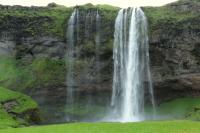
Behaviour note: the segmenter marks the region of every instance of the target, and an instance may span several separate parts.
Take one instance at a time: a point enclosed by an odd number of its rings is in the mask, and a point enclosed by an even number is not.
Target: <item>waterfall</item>
[[[66,53],[67,76],[67,82],[66,80],[67,88],[67,102],[68,104],[72,104],[74,100],[74,95],[73,97],[74,93],[74,89],[73,89],[75,84],[74,81],[74,69],[75,53],[75,43],[77,39],[78,41],[77,37],[75,40],[75,31],[76,27],[79,27],[77,26],[76,25],[76,21],[78,21],[78,11],[79,10],[75,9],[70,18],[68,22],[67,35],[67,43],[68,45]]]
[[[100,48],[100,34],[101,20],[100,15],[98,10],[97,9],[96,16],[96,32],[95,41],[96,47],[95,51],[96,57],[96,65],[97,77],[96,75],[97,79],[97,82],[99,82],[100,78],[100,58],[99,60],[100,56],[99,58],[100,55],[99,50],[100,52],[99,46]]]
[[[118,14],[115,24],[114,45],[113,53],[114,63],[113,88],[112,98],[111,105],[114,109],[114,113],[118,115],[117,118],[120,121],[126,122],[135,121],[140,121],[145,119],[144,112],[144,107],[145,91],[148,90],[148,91],[153,108],[155,107],[153,92],[153,85],[152,85],[150,69],[149,64],[149,47],[148,40],[147,21],[145,16],[143,12],[140,8],[130,8],[128,9],[121,9]]]
[[[81,94],[82,92],[78,90],[83,86],[84,87],[94,82],[99,84],[100,76],[100,55],[101,29],[101,18],[100,14],[98,10],[83,10],[76,8],[72,13],[68,21],[67,28],[67,32],[66,36],[67,40],[66,63],[67,68],[66,83],[67,86],[66,105],[65,109],[66,113],[65,120],[72,121],[76,119],[73,113],[79,108],[86,112],[90,111],[95,104],[96,100],[93,99],[93,95],[89,92],[83,92],[86,94]],[[83,56],[83,52],[87,47],[88,44],[95,48],[95,53],[93,57],[88,61],[89,58]],[[90,71],[90,67],[95,67],[91,73]],[[87,65],[83,64],[87,61]],[[87,119],[85,116],[83,119]]]

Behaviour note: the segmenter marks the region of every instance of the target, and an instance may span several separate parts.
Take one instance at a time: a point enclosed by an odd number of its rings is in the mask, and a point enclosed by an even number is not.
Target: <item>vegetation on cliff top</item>
[[[49,35],[56,36],[61,38],[65,38],[66,25],[74,7],[67,7],[51,3],[49,6],[45,7],[32,7],[12,6],[4,6],[0,5],[0,29],[3,31],[8,31],[14,28],[14,30],[20,30],[22,36],[30,36]],[[113,12],[117,11],[119,8],[107,5],[99,5],[95,6],[91,4],[85,4],[87,5],[80,6],[78,7],[82,10],[86,10],[95,9],[101,10],[103,15],[105,15],[107,19],[114,19],[115,15],[113,15]],[[14,25],[11,27],[9,26]],[[18,32],[20,31],[15,31]]]
[[[28,35],[33,36],[37,35],[38,36],[42,34],[46,34],[55,35],[59,37],[63,37],[64,33],[63,35],[66,20],[67,20],[71,13],[71,8],[67,8],[62,6],[50,7],[31,7],[11,6],[0,6],[0,29],[6,29],[5,25],[7,25],[9,29],[8,30],[12,28],[13,27],[9,28],[9,25],[15,25],[16,28],[21,27],[23,31],[21,31],[25,34],[30,34]],[[12,21],[13,18],[16,21]]]
[[[159,28],[164,27],[168,30],[170,29],[174,29],[175,27],[179,29],[182,28],[186,28],[182,24],[187,21],[194,22],[194,24],[189,26],[193,27],[198,28],[197,24],[195,24],[195,21],[198,22],[200,16],[199,13],[198,8],[200,8],[196,5],[200,4],[200,1],[196,0],[190,0],[192,1],[186,0],[180,0],[180,1],[169,4],[165,6],[159,7],[145,7],[143,8],[146,15],[148,19],[149,23],[150,32],[156,32]],[[187,26],[186,24],[185,26]],[[172,28],[169,28],[170,27]]]
[[[43,34],[56,36],[61,38],[65,38],[66,26],[68,20],[72,12],[74,7],[67,7],[55,4],[56,3],[52,3],[45,7],[33,7],[11,6],[4,6],[0,5],[0,30],[6,30],[5,27],[9,28],[9,25],[19,25],[13,27],[21,29],[22,34],[26,35],[35,36]],[[155,29],[160,27],[162,23],[164,24],[168,23],[171,25],[176,25],[183,21],[191,20],[195,18],[199,17],[198,11],[195,13],[187,8],[195,7],[196,4],[200,4],[198,0],[193,0],[189,2],[190,6],[187,7],[188,0],[180,0],[174,4],[170,4],[165,6],[159,7],[145,7],[143,8],[148,19],[150,23],[150,29],[151,31]],[[76,6],[81,10],[99,10],[101,15],[103,15],[105,20],[104,23],[110,21],[114,21],[116,17],[117,13],[120,8],[108,5],[97,5],[95,6],[91,4],[87,4],[82,6]],[[185,4],[186,8],[185,10],[181,10],[177,9],[177,4]],[[197,9],[192,9],[195,10]]]

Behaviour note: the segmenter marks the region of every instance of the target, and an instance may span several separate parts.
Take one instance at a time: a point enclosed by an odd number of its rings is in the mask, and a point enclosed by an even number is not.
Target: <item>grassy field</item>
[[[156,122],[151,122],[131,123],[78,123],[72,124],[54,125],[48,126],[32,127],[26,128],[8,129],[0,130],[0,133],[200,133],[200,124],[199,122],[185,121],[154,121]]]

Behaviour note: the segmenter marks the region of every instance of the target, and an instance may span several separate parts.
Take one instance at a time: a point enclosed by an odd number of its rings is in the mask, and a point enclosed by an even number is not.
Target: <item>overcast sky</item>
[[[0,0],[0,4],[7,5],[17,5],[32,6],[30,5],[39,6],[46,6],[48,3],[55,2],[55,3],[67,6],[81,5],[86,3],[99,4],[109,4],[114,6],[123,7],[143,6],[159,6],[178,0]]]

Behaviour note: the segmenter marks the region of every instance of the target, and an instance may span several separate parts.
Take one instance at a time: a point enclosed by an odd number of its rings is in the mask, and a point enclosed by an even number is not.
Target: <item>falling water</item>
[[[147,21],[145,16],[143,12],[140,8],[130,8],[128,9],[122,9],[120,10],[116,19],[115,29],[115,33],[114,37],[115,37],[113,54],[114,62],[114,66],[113,89],[112,100],[111,104],[114,109],[114,113],[118,114],[117,119],[120,121],[126,122],[133,121],[139,121],[144,120],[144,106],[145,92],[148,88],[150,96],[150,100],[154,108],[155,104],[153,94],[153,89],[152,85],[150,69],[149,64],[149,51],[147,29]]]
[[[99,13],[99,12],[97,9],[96,16],[96,35],[95,40],[96,48],[95,52],[96,56],[96,67],[97,75],[96,75],[98,83],[100,79],[100,62],[99,57],[100,59],[99,55],[100,57],[100,52],[99,54],[100,48],[99,50],[100,46],[100,28],[101,24],[100,26],[101,22],[101,19]]]
[[[79,39],[80,29],[80,17],[79,19],[80,15],[79,11],[80,10],[76,9],[76,31],[77,29],[76,35],[77,45],[79,43]]]
[[[100,78],[100,57],[99,48],[100,50],[101,34],[101,17],[99,13],[99,11],[93,10],[89,10],[85,11],[77,8],[78,9],[75,9],[70,18],[68,22],[67,35],[66,33],[67,43],[66,59],[67,69],[67,93],[66,112],[70,109],[70,113],[66,113],[65,119],[65,120],[70,121],[72,121],[76,119],[74,114],[72,113],[76,111],[76,109],[81,107],[82,111],[88,112],[89,111],[93,109],[91,107],[95,104],[96,100],[94,99],[92,94],[88,92],[87,91],[84,97],[79,91],[78,91],[80,87],[96,81],[96,83],[98,83]],[[77,66],[84,61],[83,63],[85,63],[88,59],[87,57],[81,56],[84,49],[89,42],[90,44],[95,46],[95,55],[90,62],[82,68],[81,72],[77,72],[77,67],[79,70],[80,66]],[[91,65],[92,67],[96,67],[97,68],[93,70],[95,71],[90,72]],[[82,119],[87,119],[86,117]]]
[[[67,35],[67,44],[68,44],[66,56],[67,68],[68,72],[67,70],[67,102],[68,104],[72,104],[74,99],[73,94],[74,96],[73,92],[73,88],[75,83],[74,82],[74,69],[73,71],[74,67],[75,53],[75,35],[76,21],[78,20],[77,18],[78,14],[78,10],[76,9],[75,9],[70,18],[68,22]]]

